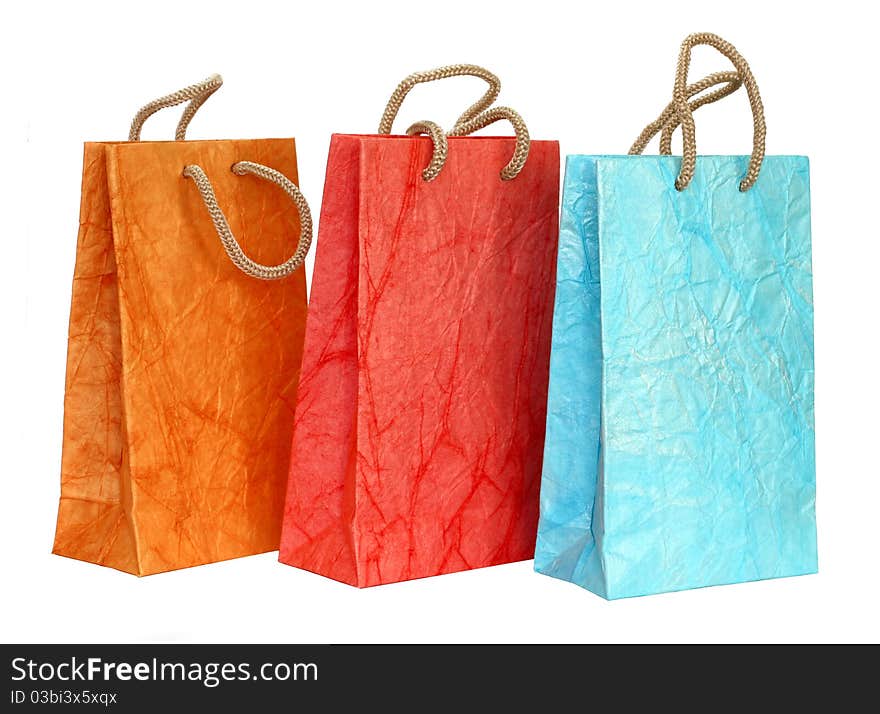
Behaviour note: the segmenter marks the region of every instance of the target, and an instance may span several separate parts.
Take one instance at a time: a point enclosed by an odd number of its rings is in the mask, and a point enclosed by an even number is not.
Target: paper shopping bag
[[[280,561],[362,587],[532,558],[534,546],[543,440],[557,233],[559,146],[552,141],[531,141],[520,115],[504,107],[489,108],[498,93],[498,78],[481,68],[460,65],[412,75],[394,92],[377,135],[334,135],[331,140],[294,433]],[[432,122],[418,122],[407,133],[428,133],[429,137],[387,135],[404,95],[417,83],[462,74],[481,76],[492,85],[487,95],[462,115],[449,135]],[[512,121],[517,138],[464,136],[501,118]]]
[[[277,549],[306,311],[305,271],[300,267],[312,235],[308,209],[298,190],[294,140],[182,141],[188,121],[221,81],[217,76],[147,105],[135,118],[129,142],[85,144],[80,224],[71,308],[65,402],[61,490],[54,553],[143,575]],[[154,111],[189,100],[174,142],[139,142],[141,124]],[[300,244],[292,259],[275,266],[296,244]],[[283,191],[255,179],[277,182]]]
[[[729,42],[703,32],[687,38],[682,46],[672,105],[639,138],[632,152],[637,154],[662,126],[666,148],[675,123],[682,123],[684,158],[635,156],[568,156],[564,182],[540,523],[535,561],[537,571],[573,582],[609,599],[815,572],[817,563],[814,499],[813,326],[809,178],[807,157],[764,155],[765,124],[759,91],[747,64]],[[693,116],[687,95],[712,85],[713,80],[685,87],[692,46],[710,44],[732,60],[748,93],[755,120],[752,156],[696,156]]]

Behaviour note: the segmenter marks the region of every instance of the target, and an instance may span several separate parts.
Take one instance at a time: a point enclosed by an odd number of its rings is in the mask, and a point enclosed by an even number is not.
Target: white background
[[[4,2],[0,51],[2,244],[0,370],[2,388],[0,640],[7,641],[497,642],[564,641],[878,641],[880,467],[878,463],[878,301],[880,178],[877,159],[876,42],[871,14],[859,16],[864,3],[702,2],[645,3],[515,2],[374,3],[190,2]],[[191,123],[190,138],[297,137],[301,187],[318,215],[330,132],[373,133],[391,90],[409,72],[462,61],[486,65],[504,81],[500,101],[522,112],[534,138],[560,139],[562,153],[625,153],[638,132],[669,101],[679,42],[692,31],[713,31],[732,41],[749,60],[763,94],[768,126],[768,154],[804,153],[811,157],[815,286],[817,455],[820,575],[608,602],[572,585],[535,574],[523,563],[360,591],[277,563],[272,554],[143,578],[50,555],[58,495],[67,325],[77,226],[83,140],[124,140],[134,111],[150,99],[220,71],[226,82]],[[697,116],[701,153],[749,153],[752,132],[746,97],[742,91]],[[447,125],[483,91],[478,79],[462,79],[417,88],[405,103],[398,129],[426,117]],[[178,114],[171,109],[149,120],[144,138],[171,138]],[[704,47],[696,51],[692,77],[729,67],[721,56]]]

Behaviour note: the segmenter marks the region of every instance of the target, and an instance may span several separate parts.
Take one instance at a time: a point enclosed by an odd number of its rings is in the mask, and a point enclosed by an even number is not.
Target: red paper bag
[[[542,460],[558,223],[559,150],[556,141],[531,141],[519,115],[504,107],[487,108],[498,94],[498,79],[481,68],[459,65],[408,77],[394,94],[379,131],[387,133],[404,95],[415,83],[460,74],[475,74],[493,85],[485,97],[464,113],[448,136],[432,122],[420,122],[408,131],[432,136],[334,135],[331,140],[305,343],[279,560],[359,587],[363,587],[533,558]],[[463,137],[500,118],[512,121],[518,137]]]

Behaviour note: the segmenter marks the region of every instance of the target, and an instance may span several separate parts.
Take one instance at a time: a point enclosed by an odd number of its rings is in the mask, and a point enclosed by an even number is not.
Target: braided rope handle
[[[480,66],[469,64],[454,64],[431,70],[416,72],[402,80],[392,94],[387,104],[378,128],[378,134],[390,134],[393,123],[405,98],[412,89],[418,84],[459,76],[473,76],[484,80],[489,84],[489,88],[483,96],[463,113],[455,123],[458,124],[467,121],[492,105],[499,95],[501,87],[500,79],[488,70]]]
[[[743,192],[749,190],[757,179],[765,153],[766,126],[761,98],[756,81],[746,61],[733,45],[714,33],[694,33],[686,38],[682,43],[678,60],[673,95],[673,101],[676,106],[683,136],[683,155],[681,169],[675,185],[678,190],[683,190],[688,186],[694,175],[697,153],[694,122],[692,112],[688,102],[686,82],[690,64],[692,48],[699,45],[711,46],[729,59],[736,69],[748,94],[753,117],[753,146],[748,168],[746,174],[741,181],[739,189]]]
[[[528,157],[530,138],[525,122],[519,114],[509,107],[490,107],[500,93],[500,81],[496,75],[477,65],[457,64],[411,74],[402,81],[391,95],[379,124],[378,134],[390,134],[393,123],[405,98],[411,89],[418,84],[458,76],[473,76],[483,79],[489,84],[489,88],[483,96],[459,116],[452,130],[447,133],[435,122],[424,120],[412,124],[406,131],[407,135],[427,134],[431,137],[433,145],[432,155],[428,165],[422,172],[423,181],[431,181],[437,177],[445,164],[448,154],[448,136],[466,136],[499,120],[507,120],[512,124],[516,137],[516,145],[513,156],[506,166],[501,170],[501,178],[506,181],[515,178],[523,168]]]
[[[501,178],[506,181],[515,178],[523,168],[528,157],[530,146],[530,137],[526,124],[520,115],[510,107],[492,107],[462,123],[458,123],[447,135],[452,136],[462,136],[470,134],[500,120],[508,120],[514,128],[516,140],[516,144],[513,156],[501,172]]]
[[[681,124],[675,102],[671,101],[664,109],[657,119],[646,126],[633,144],[628,153],[632,155],[641,154],[656,134],[661,131],[660,152],[663,156],[672,154],[671,145],[671,140],[674,130]],[[734,71],[712,73],[697,82],[687,86],[686,93],[689,99],[716,85],[723,84],[724,86],[690,102],[689,107],[693,111],[704,105],[717,101],[735,92],[742,84],[739,74]]]
[[[430,182],[438,176],[448,156],[448,144],[447,135],[441,127],[434,122],[427,120],[423,120],[413,123],[406,131],[407,135],[414,135],[425,134],[431,137],[433,144],[432,156],[427,167],[422,172],[423,181]]]
[[[240,161],[232,165],[232,172],[240,176],[251,174],[277,184],[285,191],[295,204],[300,217],[300,235],[295,252],[289,259],[278,265],[268,266],[255,262],[245,254],[229,227],[227,220],[218,203],[212,186],[204,171],[197,165],[187,165],[182,173],[185,177],[193,179],[201,195],[224,249],[234,265],[247,275],[264,280],[274,280],[284,278],[297,270],[303,263],[311,244],[313,228],[310,209],[306,200],[296,185],[280,172],[260,164],[247,161]]]
[[[218,74],[214,74],[203,81],[189,86],[154,100],[143,106],[136,114],[132,122],[129,134],[129,141],[139,141],[143,125],[148,118],[162,109],[180,104],[188,101],[189,103],[183,112],[175,131],[175,140],[184,140],[187,128],[194,115],[202,105],[223,83],[222,77]]]
[[[716,78],[715,83],[726,82],[725,86],[715,91],[691,101],[689,105],[692,112],[701,107],[724,98],[732,94],[742,86],[742,81],[737,72],[718,72],[700,81],[705,81],[711,77]],[[660,155],[672,155],[672,138],[674,131],[681,125],[676,111],[673,116],[661,131],[660,150]]]

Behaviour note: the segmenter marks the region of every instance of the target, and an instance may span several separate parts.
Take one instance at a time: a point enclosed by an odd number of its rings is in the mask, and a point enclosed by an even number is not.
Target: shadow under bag
[[[144,106],[135,119],[129,141],[85,144],[81,213],[71,308],[64,413],[61,489],[54,553],[144,575],[277,549],[306,311],[306,285],[302,264],[312,236],[308,208],[297,187],[294,140],[182,141],[188,121],[222,81],[216,76]],[[140,126],[154,111],[189,100],[178,128],[176,142],[140,142]],[[249,254],[273,264],[288,254],[300,235],[295,254],[281,265],[263,265],[246,256],[233,234],[245,239]]]
[[[811,573],[817,571],[813,391],[814,386],[809,170],[806,156],[764,156],[764,120],[760,97],[748,65],[730,44],[712,34],[691,35],[682,46],[673,102],[636,142],[635,154],[662,128],[664,154],[673,128],[680,121],[684,140],[684,159],[667,156],[568,156],[564,182],[540,520],[535,562],[537,571],[571,581],[609,599],[705,586]],[[696,156],[692,109],[734,91],[741,82],[747,89],[756,122],[752,156]],[[731,59],[738,72],[717,74],[687,88],[686,79],[692,46],[711,44]],[[689,104],[688,97],[724,80],[728,86]]]

